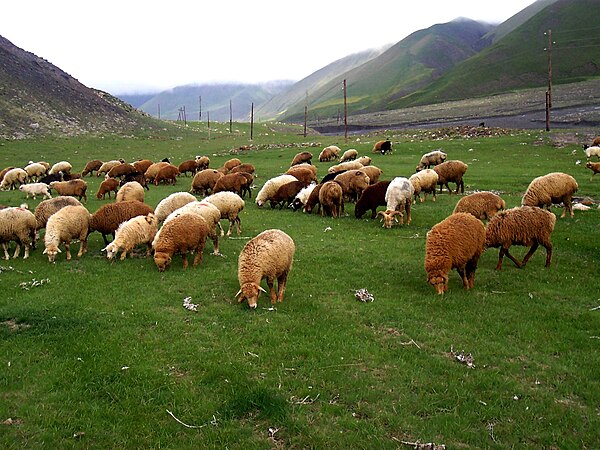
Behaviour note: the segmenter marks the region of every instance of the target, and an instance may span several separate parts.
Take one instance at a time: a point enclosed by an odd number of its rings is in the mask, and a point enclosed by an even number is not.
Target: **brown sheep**
[[[178,166],[179,173],[186,176],[187,176],[188,171],[192,176],[196,174],[198,170],[198,165],[196,160],[187,160],[183,162]]]
[[[144,173],[145,178],[149,182],[153,182],[161,168],[166,167],[170,165],[170,163],[163,161],[159,161],[161,162],[154,163],[148,167]]]
[[[592,172],[592,176],[590,177],[590,181],[592,181],[594,175],[598,173],[600,173],[600,162],[587,162],[585,167],[591,170]]]
[[[116,198],[116,202],[119,202],[136,200],[143,203],[145,195],[144,194],[144,189],[142,185],[135,181],[124,183],[118,191]]]
[[[209,168],[210,161],[209,157],[205,156],[196,156],[195,160],[196,159],[198,171],[204,170]]]
[[[96,176],[98,177],[101,175],[105,175],[114,167],[123,163],[124,163],[124,160],[120,159],[118,160],[112,160],[104,162],[101,166],[97,171]]]
[[[311,214],[313,209],[317,206],[317,212],[320,213],[321,206],[319,200],[319,193],[323,183],[319,183],[315,187],[311,192],[304,206],[304,211],[309,214]]]
[[[96,194],[96,199],[104,199],[106,194],[108,194],[110,200],[111,196],[111,192],[115,193],[115,199],[119,188],[119,181],[114,178],[109,178],[102,181]]]
[[[370,179],[362,169],[360,170],[349,170],[334,177],[334,181],[339,183],[343,191],[343,195],[351,201],[355,202],[366,188],[370,185]]]
[[[295,156],[292,161],[291,166],[294,166],[299,164],[306,163],[310,164],[313,156],[312,152],[304,151],[295,155]]]
[[[578,189],[578,185],[575,179],[570,175],[560,172],[554,172],[534,179],[529,185],[522,199],[522,206],[526,206],[549,207],[553,204],[564,203],[564,209],[561,218],[565,217],[568,210],[571,217],[574,217],[572,206],[572,199],[573,195]]]
[[[95,159],[96,160],[89,161],[84,168],[82,172],[82,177],[84,177],[88,174],[93,175],[93,172],[99,170],[103,163],[101,160]]]
[[[385,198],[386,191],[391,181],[387,180],[388,181],[380,181],[367,187],[362,193],[355,206],[355,217],[358,219],[362,218],[366,211],[371,210],[371,219],[376,219],[377,207],[387,205]]]
[[[83,203],[85,204],[87,200],[86,192],[87,188],[87,184],[84,180],[78,179],[74,179],[76,180],[64,181],[63,182],[55,181],[50,183],[50,187],[56,191],[59,195],[64,196],[70,196],[77,197],[81,201],[83,197]]]
[[[383,171],[379,168],[375,166],[364,166],[359,170],[361,170],[366,173],[369,178],[370,182],[371,186],[372,185],[378,182],[381,175],[382,175]]]
[[[160,168],[154,180],[154,185],[158,186],[160,182],[164,181],[170,184],[176,185],[177,177],[180,173],[177,167],[169,164],[167,166]]]
[[[288,205],[303,188],[307,186],[301,181],[293,181],[283,185],[279,187],[276,193],[270,198],[270,202],[271,208],[275,208],[278,204],[282,210],[284,206]]]
[[[101,232],[105,245],[108,245],[107,235],[112,235],[114,239],[115,232],[120,224],[138,215],[146,215],[155,211],[147,204],[136,201],[123,201],[125,202],[112,203],[106,204],[99,208],[92,216],[90,222],[90,233],[96,231]]]
[[[363,167],[362,163],[361,163],[357,161],[345,161],[347,162],[340,163],[329,168],[328,169],[328,173],[332,174],[344,171],[351,170],[355,170],[362,169]]]
[[[243,163],[239,165],[232,168],[229,172],[230,173],[245,172],[250,174],[254,174],[256,169],[255,169],[254,165],[253,165],[249,163]]]
[[[114,178],[120,178],[137,171],[135,167],[131,164],[127,163],[122,163],[113,167],[108,171],[107,176]]]
[[[338,158],[341,151],[341,149],[334,145],[330,145],[332,146],[325,147],[321,152],[319,156],[319,161],[322,162],[328,162]]]
[[[505,201],[497,195],[488,191],[482,191],[465,196],[458,201],[454,209],[453,213],[462,212],[470,213],[480,220],[489,220],[499,211],[505,209],[506,207]]]
[[[234,158],[230,159],[223,164],[223,167],[229,171],[235,167],[241,164],[242,164],[241,160],[237,158]]]
[[[286,174],[294,176],[298,180],[304,183],[305,186],[309,185],[312,182],[317,182],[316,171],[309,167],[300,166],[296,164],[286,171]]]
[[[242,198],[244,192],[248,192],[251,198],[250,186],[252,182],[243,172],[237,172],[224,175],[217,180],[215,184],[212,192],[215,193],[226,191],[233,192],[237,194]]]
[[[144,174],[147,170],[154,163],[152,160],[146,159],[142,159],[144,160],[139,160],[132,163],[137,172]]]
[[[503,257],[508,256],[518,268],[524,267],[527,262],[536,250],[540,244],[546,249],[546,267],[550,267],[552,254],[552,244],[550,238],[555,226],[556,216],[550,212],[537,207],[523,206],[509,209],[498,213],[491,218],[486,228],[486,247],[500,247],[499,259],[495,270],[501,270]],[[531,247],[521,263],[509,253],[509,248],[513,245]]]
[[[319,202],[321,206],[321,215],[331,216],[334,218],[340,217],[344,209],[343,192],[342,187],[335,181],[328,181],[322,185],[319,191]]]
[[[140,184],[145,190],[149,190],[148,182],[147,181],[143,172],[135,172],[124,176],[124,178],[119,182],[120,186],[122,186],[127,183],[130,182],[134,182],[134,181]]]
[[[433,170],[438,174],[438,184],[440,187],[440,192],[441,194],[444,186],[447,188],[449,193],[452,193],[448,184],[450,182],[456,183],[456,194],[458,194],[460,189],[461,193],[464,193],[464,184],[463,177],[468,168],[468,165],[458,160],[450,160],[435,166]]]
[[[191,188],[189,192],[194,194],[203,195],[207,194],[209,191],[212,192],[216,183],[218,179],[224,176],[222,173],[214,169],[205,169],[195,174],[194,179],[193,177]]]
[[[426,236],[425,265],[428,283],[433,286],[438,294],[442,294],[447,291],[450,271],[455,268],[461,277],[465,289],[473,288],[475,272],[477,268],[478,261],[485,248],[486,232],[482,222],[469,213],[457,213],[451,215],[439,223],[433,226]]]
[[[388,153],[392,154],[392,144],[390,140],[380,140],[374,144],[372,152],[375,153],[379,153],[384,155]]]
[[[38,230],[45,227],[50,216],[59,210],[66,206],[82,206],[81,202],[72,197],[56,197],[56,198],[45,200],[39,203],[34,212],[36,220],[36,229]]]
[[[203,252],[207,236],[209,235],[209,227],[205,219],[196,214],[190,213],[186,213],[176,217],[164,224],[160,231],[158,238],[154,241],[154,261],[159,271],[162,272],[169,267],[172,261],[172,257],[177,253],[182,254],[183,264],[183,268],[187,270],[188,264],[187,253],[194,250],[195,254],[193,265],[195,267],[202,262]]]

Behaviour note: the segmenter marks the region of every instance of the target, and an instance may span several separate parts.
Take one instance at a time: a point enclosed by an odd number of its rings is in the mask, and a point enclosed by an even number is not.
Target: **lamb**
[[[264,231],[249,241],[244,247],[240,253],[238,261],[238,277],[240,288],[236,295],[239,303],[247,300],[250,309],[256,309],[260,292],[267,292],[260,286],[261,280],[266,279],[272,304],[283,301],[288,276],[293,264],[295,245],[291,237],[282,231],[275,229],[270,229]],[[274,287],[275,278],[278,284],[276,293]]]
[[[193,262],[194,267],[202,262],[202,255],[206,240],[209,233],[209,227],[207,223],[203,218],[196,214],[187,213],[174,218],[167,223],[165,223],[161,229],[160,234],[154,244],[154,261],[159,271],[162,272],[170,266],[174,254],[179,253],[182,255],[183,263],[183,268],[187,270],[188,264],[187,253],[194,250],[195,254]]]
[[[180,175],[179,171],[177,167],[169,164],[169,165],[163,167],[159,169],[154,179],[154,184],[158,186],[160,182],[164,181],[170,184],[176,184],[177,176]]]
[[[451,193],[448,183],[452,182],[456,183],[456,192],[458,195],[459,189],[464,193],[464,184],[463,177],[468,168],[468,165],[458,160],[450,160],[435,166],[434,169],[438,175],[438,184],[440,187],[440,193],[442,193],[443,185],[447,188],[449,193]]]
[[[195,174],[194,179],[193,177],[191,188],[189,192],[194,194],[205,195],[210,189],[211,193],[218,179],[225,175],[214,169],[205,169]]]
[[[59,172],[68,173],[70,173],[72,166],[69,162],[65,161],[62,161],[55,163],[50,169],[48,173],[49,175],[56,174]]]
[[[380,168],[374,166],[366,165],[368,166],[363,166],[360,170],[366,173],[366,174],[369,178],[370,182],[371,185],[376,183],[380,180],[379,179],[383,172]]]
[[[346,150],[340,158],[339,161],[342,162],[351,161],[355,160],[358,156],[358,151],[355,149],[348,149],[350,150]]]
[[[66,206],[83,206],[78,200],[72,197],[57,197],[50,199],[41,201],[35,209],[34,213],[36,220],[36,229],[38,230],[46,227],[47,222],[50,216],[59,210]]]
[[[316,172],[316,168],[313,169],[314,166],[296,165],[291,167],[291,168],[287,170],[286,174],[294,176],[298,180],[300,181],[306,186],[313,182],[317,182]]]
[[[158,221],[152,212],[144,216],[140,215],[132,218],[120,224],[115,233],[115,239],[102,250],[107,252],[107,258],[111,260],[117,254],[119,250],[122,250],[120,259],[124,260],[129,252],[131,256],[136,245],[147,244],[147,249],[146,256],[150,256],[153,241],[158,229]]]
[[[30,248],[35,247],[36,237],[36,220],[34,214],[24,207],[8,207],[10,208],[0,209],[0,242],[4,251],[4,259],[9,260],[8,245],[11,241],[16,241],[16,246],[13,258],[19,257],[21,245],[24,245],[24,255],[23,259],[28,259]]]
[[[104,162],[97,171],[96,176],[98,177],[101,175],[105,175],[114,167],[124,162],[124,160],[111,160]]]
[[[362,168],[363,166],[362,164],[356,161],[350,161],[342,163],[341,163],[331,167],[328,169],[328,173],[335,173],[346,170],[357,170]]]
[[[35,201],[37,195],[42,195],[43,197],[48,199],[52,197],[49,191],[49,186],[44,183],[32,183],[30,184],[24,184],[19,186],[19,190],[26,193],[26,198],[28,199],[30,194]]]
[[[126,163],[122,163],[113,167],[107,172],[106,177],[121,178],[127,175],[138,171],[132,164]]]
[[[150,213],[154,213],[154,210],[147,204],[136,201],[126,201],[115,203],[109,203],[102,206],[91,216],[89,233],[96,231],[100,232],[103,238],[104,244],[108,245],[107,235],[115,236],[115,232],[120,224],[138,215],[146,215]]]
[[[535,178],[529,185],[522,199],[522,206],[526,206],[549,207],[553,204],[564,203],[564,209],[561,218],[565,217],[568,210],[571,217],[574,217],[572,206],[572,196],[578,189],[578,185],[575,179],[570,175],[560,172],[555,172]]]
[[[177,209],[181,207],[190,202],[196,201],[196,197],[188,192],[175,192],[160,201],[156,207],[155,212],[157,218],[159,222],[163,222],[168,215]]]
[[[351,201],[357,201],[357,200],[365,189],[370,185],[370,179],[363,170],[349,170],[341,174],[337,175],[334,179],[341,187],[343,192],[344,197],[346,197]]]
[[[233,192],[243,197],[244,192],[248,192],[251,199],[251,192],[250,188],[253,179],[252,175],[241,172],[225,174],[219,178],[214,185],[212,192],[215,193],[226,191]],[[249,177],[245,176],[249,175]]]
[[[437,173],[432,169],[425,169],[414,174],[409,179],[414,187],[414,196],[413,205],[418,198],[420,203],[421,202],[425,201],[428,193],[432,193],[433,197],[433,201],[436,201],[436,189],[439,177]],[[420,195],[422,191],[424,194],[424,200]]]
[[[50,183],[50,187],[56,191],[59,195],[64,196],[72,196],[77,197],[80,202],[83,198],[83,203],[85,204],[87,200],[86,192],[87,190],[87,184],[84,180],[78,179],[73,180],[60,182],[56,181]]]
[[[419,164],[415,167],[418,172],[424,169],[428,169],[432,166],[438,165],[444,162],[448,155],[439,149],[425,154],[421,157]]]
[[[59,248],[60,244],[64,243],[66,251],[66,259],[71,260],[70,247],[71,240],[79,238],[80,246],[77,256],[79,259],[87,250],[87,240],[90,228],[91,215],[84,206],[79,205],[77,206],[66,206],[55,213],[48,219],[44,238],[45,246],[43,253],[47,255],[50,263],[54,262],[57,254],[61,252]]]
[[[340,217],[344,209],[343,194],[343,190],[339,183],[335,181],[328,181],[322,185],[319,191],[319,202],[321,206],[321,216],[331,216],[334,218]]]
[[[138,160],[132,163],[132,164],[138,173],[139,172],[143,175],[151,165],[155,163],[151,160],[147,159],[141,159],[143,160]]]
[[[546,249],[546,267],[550,267],[552,254],[552,244],[550,238],[555,226],[556,216],[547,210],[530,206],[514,207],[500,212],[490,219],[486,228],[486,247],[500,247],[498,264],[495,269],[501,270],[504,255],[508,256],[518,268],[524,267],[527,262],[536,250],[540,244]],[[510,245],[518,245],[531,247],[521,263],[509,253]]]
[[[39,163],[30,162],[24,169],[26,171],[28,179],[37,181],[46,174],[47,170],[45,166]]]
[[[456,269],[461,277],[465,289],[474,288],[474,278],[479,258],[485,249],[486,233],[483,223],[472,215],[467,213],[457,213],[451,215],[439,223],[433,226],[426,236],[425,263],[425,269],[428,283],[432,285],[440,295],[447,291],[449,274],[452,269]]]
[[[592,172],[592,176],[590,177],[590,181],[592,181],[593,177],[595,174],[600,172],[600,162],[594,162],[588,161],[585,167],[591,170]]]
[[[106,194],[108,194],[110,200],[111,196],[111,192],[114,192],[116,198],[119,186],[119,181],[114,178],[109,178],[102,181],[96,194],[96,199],[104,199]]]
[[[364,166],[369,166],[372,162],[372,158],[371,158],[367,156],[360,156],[362,157],[358,157],[355,161],[363,165]]]
[[[288,174],[284,174],[267,180],[257,195],[255,201],[258,207],[262,207],[266,202],[270,200],[272,196],[276,193],[280,186],[281,186],[292,181],[298,181],[296,177]]]
[[[227,191],[213,194],[205,198],[204,200],[216,206],[221,213],[221,219],[228,219],[230,223],[227,236],[231,236],[233,228],[237,223],[237,231],[238,237],[241,233],[241,221],[239,214],[243,209],[245,205],[244,201],[239,195]],[[221,235],[223,235],[223,230],[219,222],[219,227],[221,230]]]
[[[116,202],[129,201],[136,200],[143,203],[145,195],[144,190],[141,184],[135,181],[131,181],[124,184],[118,191],[116,195]]]
[[[198,170],[204,170],[209,168],[210,161],[209,157],[205,156],[196,156],[195,159],[197,163]]]
[[[483,191],[467,195],[459,200],[456,205],[453,212],[455,213],[462,212],[470,213],[482,221],[490,219],[501,210],[506,209],[506,204],[504,200],[496,194],[488,191]]]
[[[301,189],[295,197],[289,204],[288,207],[295,211],[305,206],[310,195],[317,183],[311,183],[311,184]]]
[[[281,210],[285,206],[290,204],[299,192],[306,186],[304,182],[300,181],[293,181],[280,186],[276,193],[272,196],[270,200],[271,208],[275,208],[275,206],[279,205]]]
[[[600,145],[594,145],[590,146],[584,145],[584,149],[586,156],[586,157],[589,161],[593,156],[595,156],[600,159]]]
[[[87,163],[82,171],[82,177],[84,177],[89,174],[92,175],[94,171],[98,171],[102,166],[103,162],[98,159],[94,159],[96,160],[92,160]]]
[[[19,186],[25,183],[27,179],[27,172],[20,168],[14,168],[7,171],[4,176],[0,185],[0,190],[4,190],[8,187],[10,191],[11,190],[15,189]]]
[[[187,176],[188,171],[192,176],[195,175],[198,170],[198,165],[196,160],[186,160],[181,163],[178,167],[179,172],[184,175]]]
[[[407,178],[401,177],[395,177],[390,183],[386,191],[385,197],[386,205],[386,210],[378,212],[377,216],[382,216],[383,223],[383,227],[390,229],[394,221],[397,221],[396,216],[400,214],[400,224],[404,224],[404,210],[406,210],[407,220],[407,225],[411,224],[411,208],[412,198],[414,194],[414,189],[411,182]]]
[[[332,146],[325,147],[321,152],[319,156],[319,161],[322,162],[328,162],[338,158],[341,151],[341,149],[334,145],[330,145]]]
[[[385,198],[385,194],[391,181],[387,180],[388,181],[380,181],[367,187],[362,193],[355,206],[355,217],[358,219],[362,218],[366,211],[371,210],[371,219],[376,219],[377,207],[387,205]]]
[[[312,152],[304,151],[295,155],[295,156],[292,161],[291,166],[294,166],[299,164],[306,163],[310,164],[313,156]]]
[[[383,156],[387,153],[392,153],[392,144],[390,140],[381,140],[377,142],[376,142],[373,147],[373,153],[381,153]]]

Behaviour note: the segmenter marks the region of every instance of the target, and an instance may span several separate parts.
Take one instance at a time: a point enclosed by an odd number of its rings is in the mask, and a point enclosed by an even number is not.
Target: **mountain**
[[[16,46],[0,35],[0,138],[11,139],[37,135],[57,134],[70,135],[97,132],[125,132],[142,127],[153,128],[156,123],[127,104],[107,93],[88,88],[62,70],[45,60]]]
[[[494,43],[517,28],[548,6],[556,2],[558,0],[538,0],[533,3],[504,22],[495,27],[492,31],[485,36],[485,38],[489,38]]]

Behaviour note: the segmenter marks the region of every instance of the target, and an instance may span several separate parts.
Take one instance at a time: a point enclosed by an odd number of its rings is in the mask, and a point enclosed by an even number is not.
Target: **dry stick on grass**
[[[194,425],[189,425],[183,422],[175,416],[172,412],[167,409],[166,412],[172,417],[179,423],[184,426],[188,428],[195,429],[197,429],[205,427],[211,424],[215,426],[217,425],[217,421],[215,415],[213,415],[213,418],[211,422],[203,424],[198,426]]]

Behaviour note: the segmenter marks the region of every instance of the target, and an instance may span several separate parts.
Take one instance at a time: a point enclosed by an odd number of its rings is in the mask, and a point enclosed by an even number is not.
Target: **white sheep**
[[[71,260],[70,247],[71,240],[80,239],[80,248],[77,257],[81,257],[87,250],[87,238],[89,230],[91,215],[87,209],[83,206],[65,206],[52,215],[48,220],[46,227],[46,232],[44,237],[45,247],[43,254],[47,254],[49,262],[54,262],[57,254],[61,252],[59,248],[60,243],[64,243],[66,251],[66,259]]]
[[[29,258],[29,251],[31,246],[35,246],[35,240],[36,220],[34,214],[24,207],[11,207],[0,210],[0,242],[4,251],[4,259],[9,260],[8,245],[11,241],[16,241],[16,247],[13,258],[19,257],[21,243],[24,247],[24,259]]]
[[[417,197],[420,203],[421,202],[425,201],[428,193],[432,193],[433,197],[433,201],[436,201],[436,189],[439,177],[437,173],[432,169],[425,169],[413,174],[409,179],[414,187],[414,197],[413,204],[416,203]],[[420,197],[422,191],[424,194],[424,199]]]
[[[211,203],[217,207],[221,213],[221,219],[228,219],[230,223],[227,236],[231,236],[233,228],[237,223],[237,232],[239,236],[241,233],[241,220],[239,217],[239,213],[243,210],[245,203],[243,199],[238,195],[232,192],[227,191],[223,191],[207,197],[203,200]],[[221,231],[221,237],[223,234],[223,230],[219,222],[219,227]]]
[[[27,172],[20,168],[14,168],[7,171],[5,175],[0,184],[0,190],[4,190],[8,188],[12,190],[25,183],[27,179]]]
[[[50,169],[48,173],[51,174],[57,174],[58,172],[69,173],[71,172],[72,166],[69,162],[65,161],[62,161],[55,163]]]
[[[53,198],[50,193],[50,189],[48,185],[40,182],[40,183],[23,184],[19,186],[19,190],[26,193],[26,198],[29,200],[30,194],[35,201],[37,195],[40,195],[47,199]]]
[[[371,164],[372,160],[372,158],[367,156],[360,156],[362,157],[358,157],[355,161],[363,165],[364,166],[368,166]]]
[[[531,181],[522,199],[522,206],[550,207],[553,204],[564,203],[564,209],[560,218],[565,218],[567,210],[573,218],[572,199],[573,195],[578,189],[578,185],[575,179],[571,175],[560,172],[555,172],[542,176],[538,177]]]
[[[156,217],[152,212],[144,216],[140,215],[132,218],[120,224],[115,235],[115,239],[101,250],[107,252],[106,257],[111,260],[122,248],[120,260],[125,260],[127,253],[132,254],[133,250],[136,245],[147,244],[147,250],[146,256],[149,256],[152,248],[152,243],[158,229],[158,221]]]
[[[355,149],[349,149],[344,152],[339,161],[342,162],[351,161],[355,160],[358,156],[358,151]]]
[[[145,195],[144,188],[139,182],[135,181],[125,182],[118,191],[116,195],[116,202],[135,200],[142,202],[144,202]]]
[[[271,229],[262,232],[247,243],[240,253],[238,261],[238,278],[240,285],[240,289],[236,295],[239,303],[247,299],[250,308],[255,309],[260,292],[267,292],[260,285],[262,279],[266,279],[272,304],[283,301],[288,275],[292,267],[295,250],[295,244],[291,237],[282,231],[275,229]],[[278,285],[277,293],[275,293],[274,284],[276,278]]]
[[[417,171],[420,171],[424,169],[428,169],[433,166],[443,163],[447,158],[447,154],[440,150],[435,150],[428,153],[424,154],[421,158],[419,163],[416,168]]]
[[[594,146],[584,146],[584,150],[586,155],[586,157],[589,161],[593,156],[595,156],[600,159],[600,146],[592,145]]]
[[[310,195],[316,186],[316,183],[312,183],[304,188],[298,193],[292,202],[287,206],[295,211],[305,206]]]
[[[188,192],[175,192],[160,201],[155,209],[155,214],[159,222],[163,222],[170,213],[190,202],[197,200],[195,196]]]
[[[296,177],[288,174],[283,174],[267,180],[257,195],[255,201],[258,207],[261,207],[274,196],[278,189],[283,185],[293,181],[298,181]]]
[[[391,182],[386,191],[385,197],[386,205],[386,210],[378,212],[377,216],[382,216],[383,223],[383,227],[387,228],[391,228],[393,221],[397,221],[396,216],[400,214],[400,224],[404,224],[404,210],[406,210],[407,220],[407,225],[411,223],[411,211],[410,211],[414,189],[412,184],[407,178],[401,177],[396,177]]]
[[[43,164],[32,162],[30,162],[24,169],[27,173],[29,179],[33,180],[37,180],[41,177],[45,175],[47,170],[45,166]]]
[[[346,170],[357,170],[362,168],[363,166],[364,165],[357,161],[348,161],[346,162],[340,163],[329,168],[327,172],[331,174]]]

